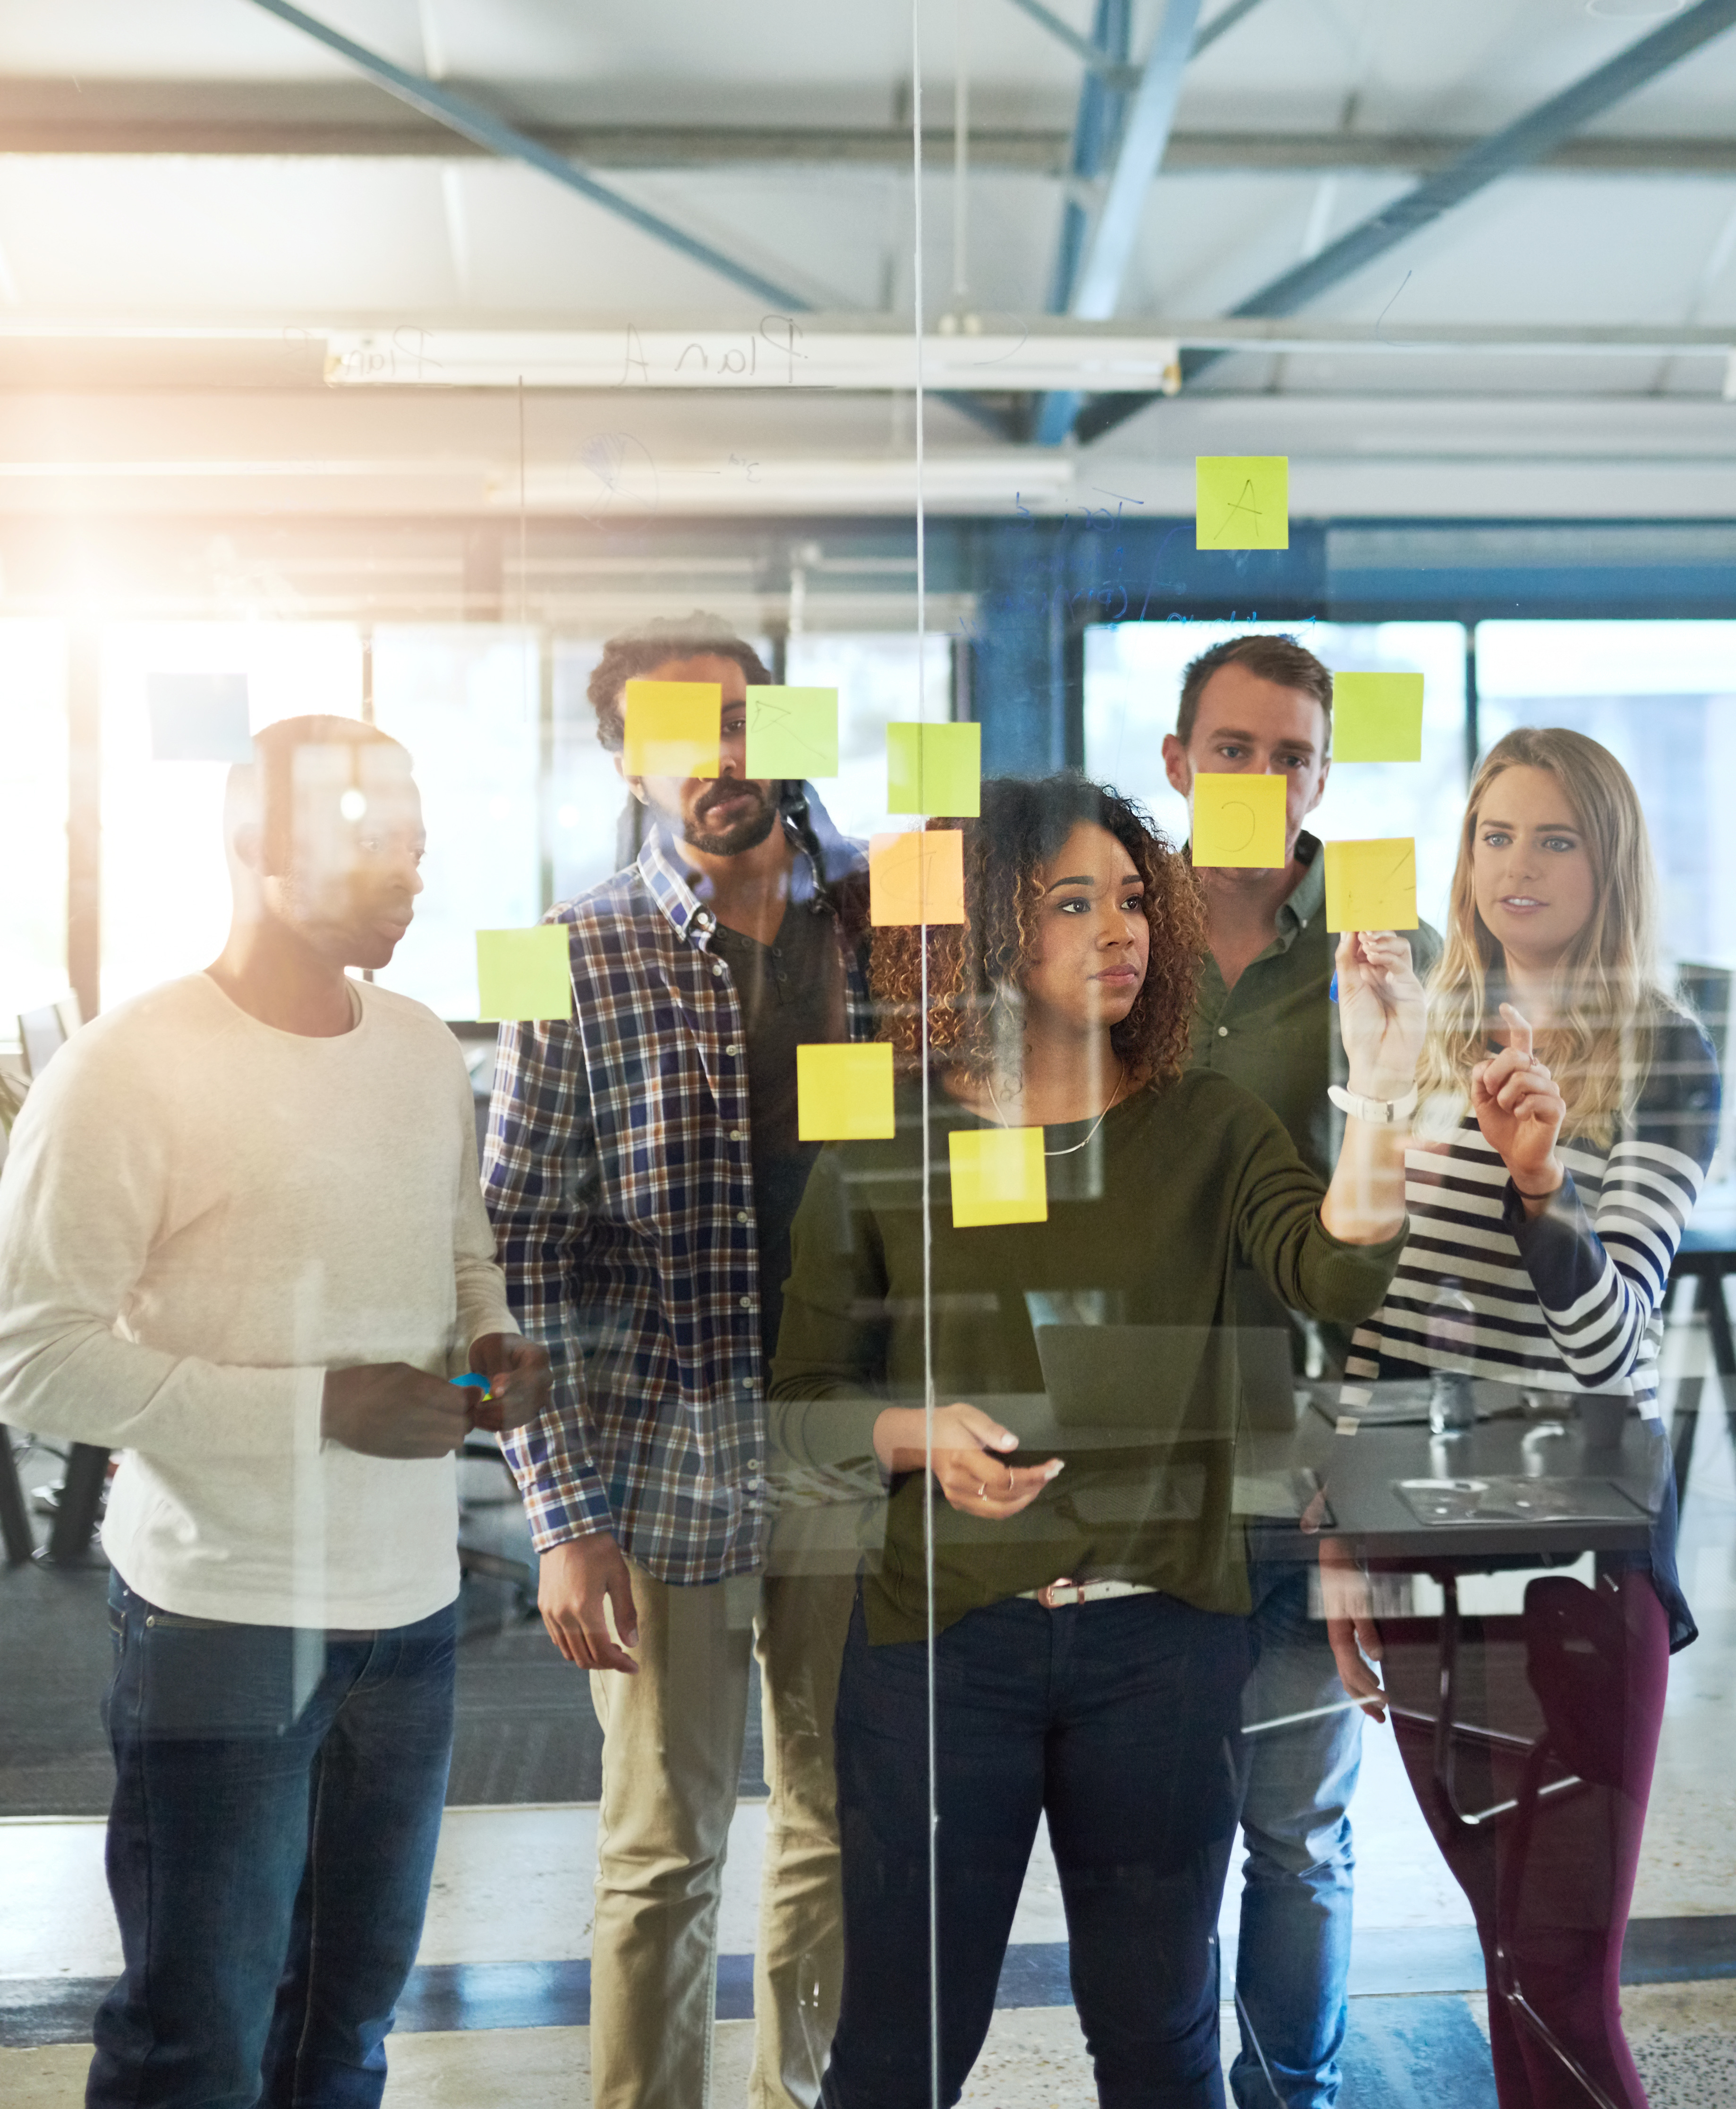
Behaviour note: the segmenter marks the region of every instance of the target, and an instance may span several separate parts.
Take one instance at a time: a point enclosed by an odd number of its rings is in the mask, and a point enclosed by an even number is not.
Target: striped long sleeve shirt
[[[524,1331],[549,1348],[555,1377],[550,1409],[504,1440],[539,1549],[604,1529],[658,1578],[678,1585],[715,1582],[761,1566],[774,1510],[769,1473],[748,1073],[741,1007],[725,963],[712,951],[717,926],[662,838],[653,833],[635,865],[544,919],[567,927],[575,1017],[502,1029],[482,1176],[511,1304]],[[818,875],[798,839],[796,900],[821,878],[853,901],[860,857],[826,825],[816,833],[828,869]],[[869,1037],[871,1014],[851,917],[840,918],[848,1037]]]
[[[1713,1051],[1690,1021],[1672,1016],[1659,1024],[1650,1073],[1633,1114],[1606,1149],[1581,1137],[1557,1147],[1567,1177],[1542,1214],[1530,1219],[1503,1163],[1469,1115],[1449,1143],[1413,1142],[1407,1150],[1406,1202],[1411,1231],[1388,1298],[1354,1336],[1342,1399],[1349,1409],[1367,1402],[1372,1384],[1465,1366],[1462,1343],[1430,1334],[1435,1302],[1448,1289],[1467,1297],[1476,1316],[1468,1352],[1470,1374],[1537,1390],[1625,1396],[1648,1418],[1656,1418],[1662,1297],[1680,1238],[1704,1181],[1716,1136],[1720,1091]]]

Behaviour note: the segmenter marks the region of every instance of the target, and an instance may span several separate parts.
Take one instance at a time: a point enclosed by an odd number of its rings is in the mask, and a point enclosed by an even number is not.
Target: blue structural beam
[[[529,166],[782,312],[810,312],[812,303],[590,176],[563,156],[472,102],[398,65],[284,0],[252,0],[254,4],[340,55],[391,94],[490,151]]]
[[[1190,61],[1259,4],[1259,0],[1235,0],[1202,30],[1197,27],[1200,0],[1169,0],[1116,137],[1110,172],[1094,224],[1075,199],[1066,205],[1049,311],[1103,320],[1114,314],[1142,222],[1148,192],[1166,150],[1185,69]],[[1107,108],[1107,79],[1087,76],[1074,139],[1074,175],[1087,178],[1097,175],[1103,160],[1103,113]],[[1058,445],[1071,433],[1083,398],[1078,391],[1052,391],[1040,398],[1033,418],[1033,437],[1038,445]],[[1105,34],[1107,10],[1099,0],[1097,38]],[[1118,24],[1122,50],[1126,47],[1127,23],[1124,6]]]
[[[1237,317],[1272,317],[1292,314],[1505,175],[1535,163],[1564,140],[1736,23],[1736,0],[1702,0],[1465,153],[1448,166],[1237,305],[1230,313]],[[1078,421],[1082,436],[1096,437],[1117,426],[1158,398],[1147,395],[1096,399]],[[1183,379],[1193,379],[1227,354],[1217,349],[1183,354]]]

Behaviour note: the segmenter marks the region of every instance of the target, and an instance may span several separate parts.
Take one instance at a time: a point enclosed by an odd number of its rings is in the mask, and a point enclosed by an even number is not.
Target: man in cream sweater
[[[547,1354],[518,1334],[478,1189],[470,1086],[455,1041],[428,1010],[345,972],[385,966],[411,920],[423,833],[408,754],[359,721],[302,717],[261,733],[254,765],[232,772],[225,820],[236,915],[220,959],[97,1020],[68,1045],[29,1095],[0,1188],[0,1419],[123,1452],[104,1524],[115,1668],[105,1713],[118,1772],[106,1856],[126,1969],[98,2012],[87,2105],[348,2109],[381,2100],[386,2034],[419,1939],[450,1760],[457,1591],[455,1452],[469,1425],[517,1425],[546,1402]],[[491,1379],[488,1397],[448,1381],[465,1368]]]

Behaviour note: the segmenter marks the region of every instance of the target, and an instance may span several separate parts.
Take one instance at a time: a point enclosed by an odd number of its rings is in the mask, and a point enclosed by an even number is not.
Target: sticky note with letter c
[[[892,1046],[885,1042],[798,1045],[797,1051],[798,1139],[803,1142],[889,1139],[896,1134]]]
[[[961,924],[965,920],[963,895],[962,835],[956,829],[875,834],[870,838],[869,861],[870,924],[876,926]]]
[[[761,779],[801,779],[835,777],[839,772],[838,689],[834,689],[749,685],[746,693],[745,772],[749,778]]]
[[[488,1022],[518,1022],[571,1018],[574,1013],[567,926],[557,924],[522,929],[477,931],[478,999],[477,1019]]]
[[[888,725],[888,812],[950,817],[978,817],[980,813],[981,727],[974,723],[937,723],[902,722]]]
[[[949,1136],[952,1219],[956,1228],[1047,1221],[1047,1185],[1042,1127],[955,1129]]]
[[[1407,930],[1417,928],[1415,842],[1412,838],[1328,842],[1324,847],[1327,925],[1330,932]]]
[[[1285,863],[1286,779],[1275,775],[1234,772],[1196,772],[1194,777],[1191,799],[1191,852],[1195,867],[1281,868]]]
[[[716,778],[721,774],[721,687],[717,684],[629,680],[625,685],[623,771],[629,776],[673,777],[680,779]]]
[[[1196,546],[1200,551],[1288,549],[1288,457],[1196,457]]]
[[[1349,762],[1414,762],[1421,761],[1424,684],[1422,673],[1347,671],[1334,674],[1331,750],[1333,761]]]

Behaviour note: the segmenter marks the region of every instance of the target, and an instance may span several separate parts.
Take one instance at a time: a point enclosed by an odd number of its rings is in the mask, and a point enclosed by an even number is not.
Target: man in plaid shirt
[[[502,1029],[483,1180],[514,1313],[554,1361],[554,1404],[506,1444],[540,1555],[540,1610],[562,1654],[588,1671],[604,1741],[592,1968],[592,2084],[597,2109],[696,2109],[708,2099],[721,1879],[744,1747],[750,1646],[762,1668],[771,1798],[755,1983],[755,2109],[812,2109],[835,2024],[841,1944],[831,1721],[853,1578],[766,1574],[772,1508],[763,1399],[789,1265],[789,1230],[816,1148],[798,1139],[795,1046],[867,1035],[866,880],[859,852],[838,836],[805,787],[744,779],[745,688],[772,680],[753,649],[712,617],[697,615],[610,642],[589,686],[604,746],[621,755],[627,680],[721,683],[724,729],[718,779],[626,779],[649,824],[638,863],[549,914],[568,928],[574,1018]]]

